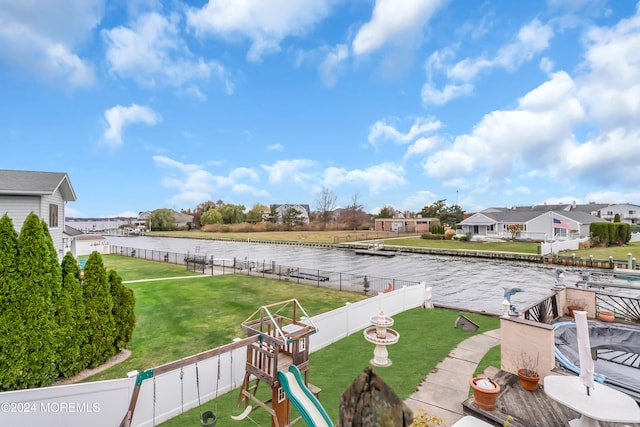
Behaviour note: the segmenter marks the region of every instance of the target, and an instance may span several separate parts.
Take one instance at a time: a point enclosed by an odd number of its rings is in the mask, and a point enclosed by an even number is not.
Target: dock
[[[374,249],[355,249],[354,252],[357,255],[369,255],[378,256],[389,257],[393,257],[397,254],[396,253],[391,251],[386,251]]]

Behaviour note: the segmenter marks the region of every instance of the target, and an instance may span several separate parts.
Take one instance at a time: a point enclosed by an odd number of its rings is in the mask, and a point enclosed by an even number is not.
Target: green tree
[[[200,216],[200,223],[202,226],[210,224],[222,224],[223,220],[222,216],[216,208],[211,208],[213,209],[209,209]]]
[[[462,221],[464,217],[464,212],[459,205],[446,206],[446,199],[441,199],[430,205],[424,207],[419,213],[423,218],[438,218],[441,224],[452,226]]]
[[[150,214],[149,218],[150,226],[150,230],[158,231],[156,230],[166,231],[171,230],[175,228],[175,218],[173,214],[172,210],[164,208],[155,210]]]
[[[101,256],[95,251],[90,254],[84,269],[84,275],[83,298],[85,306],[87,334],[87,342],[82,350],[82,358],[87,361],[88,366],[93,368],[105,362],[115,353],[114,340],[115,325],[112,312],[113,306],[107,275]]]
[[[380,211],[376,217],[377,218],[394,218],[395,210],[393,207],[389,206],[384,206]]]
[[[21,303],[16,293],[18,285],[17,264],[18,235],[9,216],[5,213],[0,220],[0,368],[0,390],[12,390],[18,387],[20,381],[19,374],[22,364],[22,358],[25,353],[25,332],[21,312]]]
[[[244,219],[244,214],[245,206],[243,205],[225,204],[215,209],[221,214],[224,224],[235,224],[242,223]]]
[[[290,229],[297,225],[302,225],[303,219],[302,212],[292,207],[288,209],[285,213],[283,217],[283,222],[286,227]]]
[[[113,308],[112,312],[115,326],[114,341],[114,345],[116,352],[124,349],[131,338],[135,324],[135,315],[134,311],[135,305],[135,299],[133,291],[129,288],[123,285],[122,279],[115,270],[109,270],[108,275],[108,281],[110,285],[110,291],[113,303]]]
[[[316,208],[319,215],[319,219],[322,224],[323,231],[326,230],[327,224],[332,220],[335,207],[337,196],[327,188],[323,186],[316,202]]]
[[[62,286],[58,303],[57,320],[61,338],[58,354],[60,374],[67,378],[81,371],[85,366],[81,357],[81,349],[86,343],[86,328],[84,303],[80,283],[80,272],[78,263],[71,253],[67,252],[62,261]]]
[[[446,208],[444,213],[440,217],[440,223],[447,224],[452,227],[459,223],[463,221],[465,212],[459,205],[455,204]]]
[[[263,221],[267,217],[269,213],[269,209],[267,206],[260,204],[255,204],[247,213],[246,218],[247,222],[255,224]]]
[[[15,293],[17,299],[20,303],[22,321],[24,326],[25,334],[21,337],[15,338],[25,340],[24,355],[21,361],[21,365],[14,367],[21,371],[20,386],[26,388],[50,385],[57,376],[55,335],[56,327],[52,297],[52,273],[51,256],[46,237],[39,217],[32,212],[25,219],[18,238],[18,256],[17,261],[19,278]]]
[[[620,221],[620,217],[619,213],[616,213],[614,216],[613,222],[615,223],[619,223],[621,220]]]
[[[51,291],[51,297],[53,314],[56,324],[56,328],[53,332],[53,344],[56,357],[57,370],[60,364],[59,355],[64,347],[63,340],[63,335],[60,327],[65,324],[58,319],[59,313],[59,302],[62,286],[62,279],[61,266],[58,261],[58,257],[56,249],[48,229],[47,223],[41,219],[41,225],[44,234],[49,260],[47,264],[47,274]]]

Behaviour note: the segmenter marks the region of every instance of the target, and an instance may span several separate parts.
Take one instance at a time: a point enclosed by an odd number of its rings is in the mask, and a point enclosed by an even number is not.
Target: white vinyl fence
[[[578,250],[580,243],[584,243],[590,239],[586,236],[585,238],[575,239],[561,240],[541,243],[541,255],[553,254],[554,253],[559,253],[564,250]]]
[[[120,426],[126,415],[135,389],[136,381],[141,385],[130,426],[154,426],[198,405],[241,386],[245,371],[246,348],[242,347],[210,356],[216,349],[186,358],[195,362],[166,372],[160,367],[148,370],[139,374],[135,371],[129,374],[129,378],[80,384],[57,386],[0,393],[0,426],[24,426],[45,425],[71,427],[109,427]],[[419,286],[406,287],[355,303],[347,303],[344,307],[313,317],[312,321],[317,327],[317,333],[310,337],[310,351],[316,351],[361,330],[370,325],[370,318],[381,311],[390,316],[421,306],[430,295],[430,290],[423,281]],[[162,367],[177,363],[172,362]]]

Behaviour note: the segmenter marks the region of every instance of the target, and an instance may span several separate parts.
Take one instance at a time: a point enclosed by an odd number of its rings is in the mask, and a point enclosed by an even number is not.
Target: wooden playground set
[[[272,414],[272,427],[286,427],[304,419],[309,426],[332,426],[333,424],[320,404],[318,399],[321,390],[308,382],[309,364],[309,338],[318,330],[296,298],[285,301],[260,307],[251,317],[241,324],[242,329],[246,331],[248,338],[257,337],[248,344],[244,377],[238,400],[238,406],[244,405],[244,412],[238,416],[233,418],[238,420],[247,417],[255,409],[252,403]],[[257,397],[258,388],[262,382],[270,388],[270,396],[266,401]],[[302,415],[291,421],[291,402]]]

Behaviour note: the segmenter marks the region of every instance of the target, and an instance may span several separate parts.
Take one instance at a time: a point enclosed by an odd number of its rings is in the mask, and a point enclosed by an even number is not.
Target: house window
[[[50,228],[57,228],[58,226],[58,205],[54,204],[50,204],[49,207],[49,224],[48,224]]]

